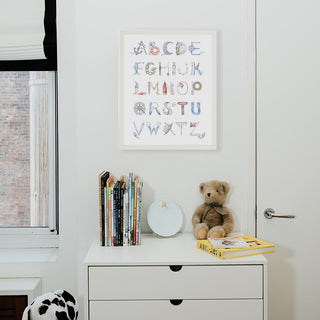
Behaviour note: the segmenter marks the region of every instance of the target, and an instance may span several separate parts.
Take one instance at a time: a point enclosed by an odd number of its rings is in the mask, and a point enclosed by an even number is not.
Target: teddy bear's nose
[[[207,196],[210,197],[211,193],[207,193]]]

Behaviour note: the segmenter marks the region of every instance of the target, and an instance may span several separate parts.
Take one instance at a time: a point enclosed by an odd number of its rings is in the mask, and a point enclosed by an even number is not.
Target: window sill
[[[46,229],[39,230],[33,229],[26,230],[22,229],[1,229],[0,238],[0,249],[17,249],[32,248],[36,249],[45,248],[59,248],[59,236],[55,233],[51,233]]]
[[[58,248],[27,248],[5,249],[0,249],[0,263],[12,263],[35,262],[54,262],[58,260],[59,252]]]

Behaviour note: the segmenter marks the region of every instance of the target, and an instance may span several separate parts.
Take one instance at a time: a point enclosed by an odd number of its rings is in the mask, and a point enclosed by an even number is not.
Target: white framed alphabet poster
[[[121,149],[156,149],[163,150],[167,149],[182,150],[211,150],[216,149],[217,133],[217,94],[216,31],[146,31],[128,30],[121,32],[120,41],[119,82],[119,136]]]

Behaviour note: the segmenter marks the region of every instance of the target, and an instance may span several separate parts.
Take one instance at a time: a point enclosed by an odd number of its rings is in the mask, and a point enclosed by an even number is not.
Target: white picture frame
[[[215,150],[217,146],[217,50],[216,31],[198,30],[194,31],[182,30],[124,30],[120,32],[119,87],[119,140],[120,150]]]

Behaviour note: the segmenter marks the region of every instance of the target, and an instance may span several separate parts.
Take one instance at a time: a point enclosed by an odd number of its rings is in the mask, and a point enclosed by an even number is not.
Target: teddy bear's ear
[[[228,183],[226,182],[222,182],[221,184],[223,192],[226,194],[228,193],[230,188]]]
[[[203,192],[205,186],[205,183],[201,183],[199,186],[200,193],[204,193]]]

